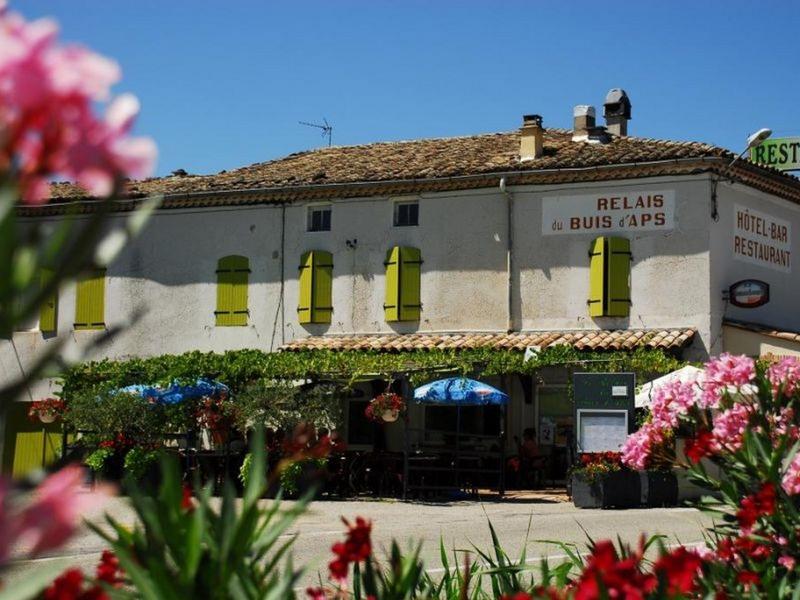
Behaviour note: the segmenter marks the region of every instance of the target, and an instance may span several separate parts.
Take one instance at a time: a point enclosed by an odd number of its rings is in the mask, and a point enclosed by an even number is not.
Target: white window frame
[[[393,212],[392,221],[394,227],[415,227],[419,226],[419,210],[420,204],[418,199],[410,199],[408,200],[396,200],[393,204]],[[398,224],[399,208],[402,205],[417,205],[417,222],[414,224]]]
[[[625,409],[586,408],[577,409],[576,414],[575,442],[576,446],[576,452],[580,454],[584,452],[580,445],[581,419],[583,413],[604,414],[617,414],[622,413],[624,416],[626,433],[629,429],[629,411]],[[619,448],[610,451],[618,452]]]
[[[308,204],[306,210],[306,233],[323,233],[331,231],[332,227],[332,203],[318,203],[316,204]],[[326,209],[330,212],[329,227],[328,229],[312,229],[313,219],[313,215],[315,211],[320,211]]]

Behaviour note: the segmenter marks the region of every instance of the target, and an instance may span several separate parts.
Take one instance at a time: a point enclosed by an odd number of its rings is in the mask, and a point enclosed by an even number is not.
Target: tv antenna
[[[309,122],[302,121],[298,121],[299,124],[320,129],[322,130],[322,136],[328,138],[328,145],[330,148],[332,141],[332,134],[333,126],[328,123],[326,118],[323,119],[324,124],[313,123]]]

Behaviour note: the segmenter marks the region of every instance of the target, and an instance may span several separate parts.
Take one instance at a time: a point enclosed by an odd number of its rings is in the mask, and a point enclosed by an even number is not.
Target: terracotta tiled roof
[[[164,207],[173,207],[280,202],[299,198],[350,197],[363,195],[411,193],[431,189],[463,189],[496,186],[499,173],[511,174],[509,184],[573,182],[692,173],[703,170],[724,168],[733,156],[728,150],[698,142],[679,142],[632,137],[618,137],[603,145],[572,141],[570,130],[546,129],[544,136],[544,157],[523,163],[519,159],[519,132],[490,134],[462,137],[378,143],[356,146],[321,148],[212,175],[180,175],[129,182],[128,197],[136,198],[160,194],[165,195]],[[768,168],[755,166],[742,159],[735,170],[740,178],[771,182],[772,188],[767,191],[800,197],[800,184],[796,178]],[[75,185],[62,183],[53,185],[54,203],[84,198],[84,192]]]
[[[459,333],[443,334],[425,333],[403,334],[374,334],[317,336],[298,339],[283,346],[282,351],[318,350],[350,351],[365,350],[396,352],[432,349],[446,349],[451,350],[489,347],[500,350],[515,350],[524,351],[527,347],[538,346],[543,349],[555,345],[570,345],[579,350],[628,350],[640,347],[658,348],[667,350],[682,348],[690,343],[696,330],[683,328],[671,330],[623,330],[543,331],[508,333]]]
[[[725,320],[723,324],[730,326],[758,333],[771,337],[794,342],[800,343],[800,332],[780,330],[769,326],[749,322],[734,320]]]

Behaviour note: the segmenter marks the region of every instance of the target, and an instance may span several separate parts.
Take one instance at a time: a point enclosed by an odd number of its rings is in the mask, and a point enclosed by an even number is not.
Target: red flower
[[[326,596],[323,588],[319,587],[314,588],[309,586],[306,590],[306,593],[310,600],[326,600]]]
[[[349,565],[351,563],[362,562],[370,557],[372,550],[370,535],[372,522],[358,516],[354,525],[343,518],[342,520],[348,528],[347,536],[345,541],[335,543],[331,548],[336,557],[329,565],[329,569],[331,578],[340,581],[346,579]]]
[[[667,590],[670,595],[687,594],[695,589],[697,577],[703,564],[702,558],[696,553],[681,546],[669,553],[664,555],[657,560],[654,566],[654,572],[667,583]]]
[[[533,600],[533,597],[526,592],[520,591],[513,594],[505,594],[500,597],[500,600]]]
[[[115,445],[114,441],[112,440],[104,440],[99,443],[99,447],[102,448],[108,448],[113,449]]]
[[[736,513],[736,517],[743,532],[749,532],[759,517],[772,515],[775,511],[776,499],[777,494],[774,484],[768,482],[762,485],[758,492],[746,497],[741,501],[740,508]]]
[[[596,543],[586,568],[576,585],[575,600],[595,600],[602,597],[615,598],[624,598],[628,600],[636,600],[644,598],[646,593],[655,589],[657,582],[654,575],[643,574],[640,569],[641,554],[635,554],[621,560],[611,541],[606,540]]]
[[[695,439],[690,439],[686,441],[685,450],[686,455],[690,462],[694,464],[698,463],[701,459],[712,454],[713,436],[711,431],[701,430]]]
[[[122,583],[122,570],[120,566],[119,561],[115,554],[109,550],[104,550],[101,556],[101,559],[96,569],[96,579],[106,583],[114,587],[119,587]]]
[[[737,576],[737,581],[747,587],[753,586],[757,586],[760,582],[760,578],[758,574],[754,572],[750,571],[741,571]]]
[[[182,488],[181,510],[190,511],[194,510],[193,497],[192,492],[192,488],[187,484],[185,482]]]
[[[56,578],[51,585],[44,591],[43,596],[44,600],[75,600],[81,596],[84,576],[81,570],[76,568],[72,568],[67,570]]]

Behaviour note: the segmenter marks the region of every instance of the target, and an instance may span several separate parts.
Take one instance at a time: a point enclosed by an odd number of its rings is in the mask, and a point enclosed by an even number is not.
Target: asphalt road
[[[384,555],[392,539],[396,539],[405,549],[423,541],[422,555],[427,569],[434,572],[441,571],[438,539],[443,538],[447,548],[468,549],[474,544],[483,548],[490,547],[488,520],[492,522],[505,549],[511,557],[517,557],[525,544],[529,561],[538,563],[539,556],[551,556],[556,564],[563,553],[559,547],[541,540],[553,540],[578,544],[582,551],[589,535],[595,540],[618,537],[635,544],[642,533],[666,535],[669,543],[695,544],[702,541],[703,528],[711,522],[708,517],[691,508],[608,510],[576,509],[571,503],[523,500],[505,500],[482,503],[471,501],[447,503],[405,503],[397,501],[325,501],[312,504],[307,513],[298,520],[291,532],[299,534],[294,546],[295,564],[307,566],[302,585],[318,582],[318,572],[325,578],[332,544],[343,537],[344,527],[339,517],[353,519],[359,515],[373,520],[373,540],[379,557]],[[36,560],[17,563],[7,578],[10,582],[44,566],[54,569],[77,565],[91,572],[105,546],[95,534],[84,530],[59,552]],[[122,498],[113,498],[104,509],[123,522],[133,524],[134,519]],[[92,514],[89,518],[98,519],[101,514]]]

